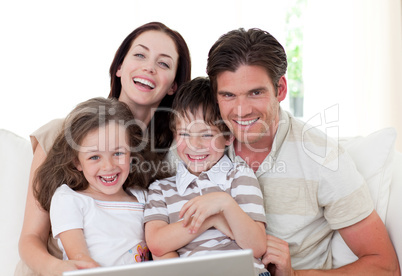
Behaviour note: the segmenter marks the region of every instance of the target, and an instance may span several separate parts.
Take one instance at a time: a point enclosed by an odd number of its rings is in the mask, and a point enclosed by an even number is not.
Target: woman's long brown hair
[[[191,79],[191,61],[189,49],[183,37],[176,31],[171,29],[162,23],[158,22],[150,22],[137,28],[127,36],[118,49],[115,55],[109,71],[111,80],[110,85],[111,90],[110,91],[109,97],[119,98],[122,89],[120,77],[115,76],[117,72],[128,52],[133,42],[138,36],[147,31],[155,30],[165,33],[172,39],[175,44],[179,57],[178,65],[176,75],[174,80],[178,87]],[[163,159],[168,151],[173,139],[173,134],[169,127],[169,121],[172,103],[175,95],[172,95],[166,95],[162,100],[154,114],[154,115],[150,123],[149,134],[151,138],[150,142],[152,143],[151,148],[159,153]]]

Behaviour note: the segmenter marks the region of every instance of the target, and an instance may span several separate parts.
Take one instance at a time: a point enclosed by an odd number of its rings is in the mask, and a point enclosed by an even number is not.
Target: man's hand
[[[267,251],[263,256],[262,261],[264,265],[268,267],[268,269],[273,276],[295,276],[295,273],[291,266],[291,261],[289,248],[288,243],[280,239],[270,235],[267,235]]]

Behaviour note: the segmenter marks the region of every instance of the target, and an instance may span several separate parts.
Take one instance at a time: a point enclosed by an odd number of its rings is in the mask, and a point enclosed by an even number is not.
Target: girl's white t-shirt
[[[129,191],[136,197],[139,202],[128,202],[100,201],[88,196],[74,191],[65,184],[62,184],[56,191],[52,199],[50,211],[50,215],[53,237],[58,240],[58,244],[63,253],[63,259],[67,260],[68,258],[58,235],[62,232],[73,229],[83,229],[85,238],[91,257],[102,266],[109,266],[129,264],[148,260],[148,248],[146,247],[144,235],[144,218],[143,214],[145,201],[145,194],[143,190],[133,188]]]

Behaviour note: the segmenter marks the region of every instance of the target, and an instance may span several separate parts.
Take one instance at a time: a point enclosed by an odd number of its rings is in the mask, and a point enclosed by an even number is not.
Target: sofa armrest
[[[11,132],[0,128],[0,175],[1,179],[0,184],[0,219],[1,223],[0,242],[0,275],[14,275],[15,268],[20,258],[18,251],[18,243],[19,237],[22,227],[30,168],[33,155],[31,147],[28,140],[18,136]]]
[[[357,169],[365,179],[369,189],[376,211],[385,224],[387,214],[390,195],[390,185],[393,180],[394,166],[395,165],[394,158],[395,152],[394,145],[397,134],[394,128],[386,128],[375,132],[365,137],[353,137],[346,139],[340,140],[340,142],[352,158],[355,163]],[[337,268],[357,260],[357,258],[347,246],[337,230],[332,239],[333,267]]]
[[[401,214],[402,206],[402,153],[396,151],[394,156],[393,169],[393,175],[390,187],[390,194],[388,203],[388,207],[385,224],[399,259],[400,266],[402,267],[402,218]]]

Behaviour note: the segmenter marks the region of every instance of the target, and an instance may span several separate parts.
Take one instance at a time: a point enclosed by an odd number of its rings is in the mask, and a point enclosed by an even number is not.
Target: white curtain
[[[322,128],[337,127],[340,136],[346,136],[365,135],[385,127],[395,127],[398,133],[396,148],[402,152],[402,7],[401,0],[308,0],[308,5],[305,16],[304,45],[304,74],[305,90],[304,119],[308,120],[319,114],[324,114],[330,109],[332,116],[328,118],[322,116]]]

